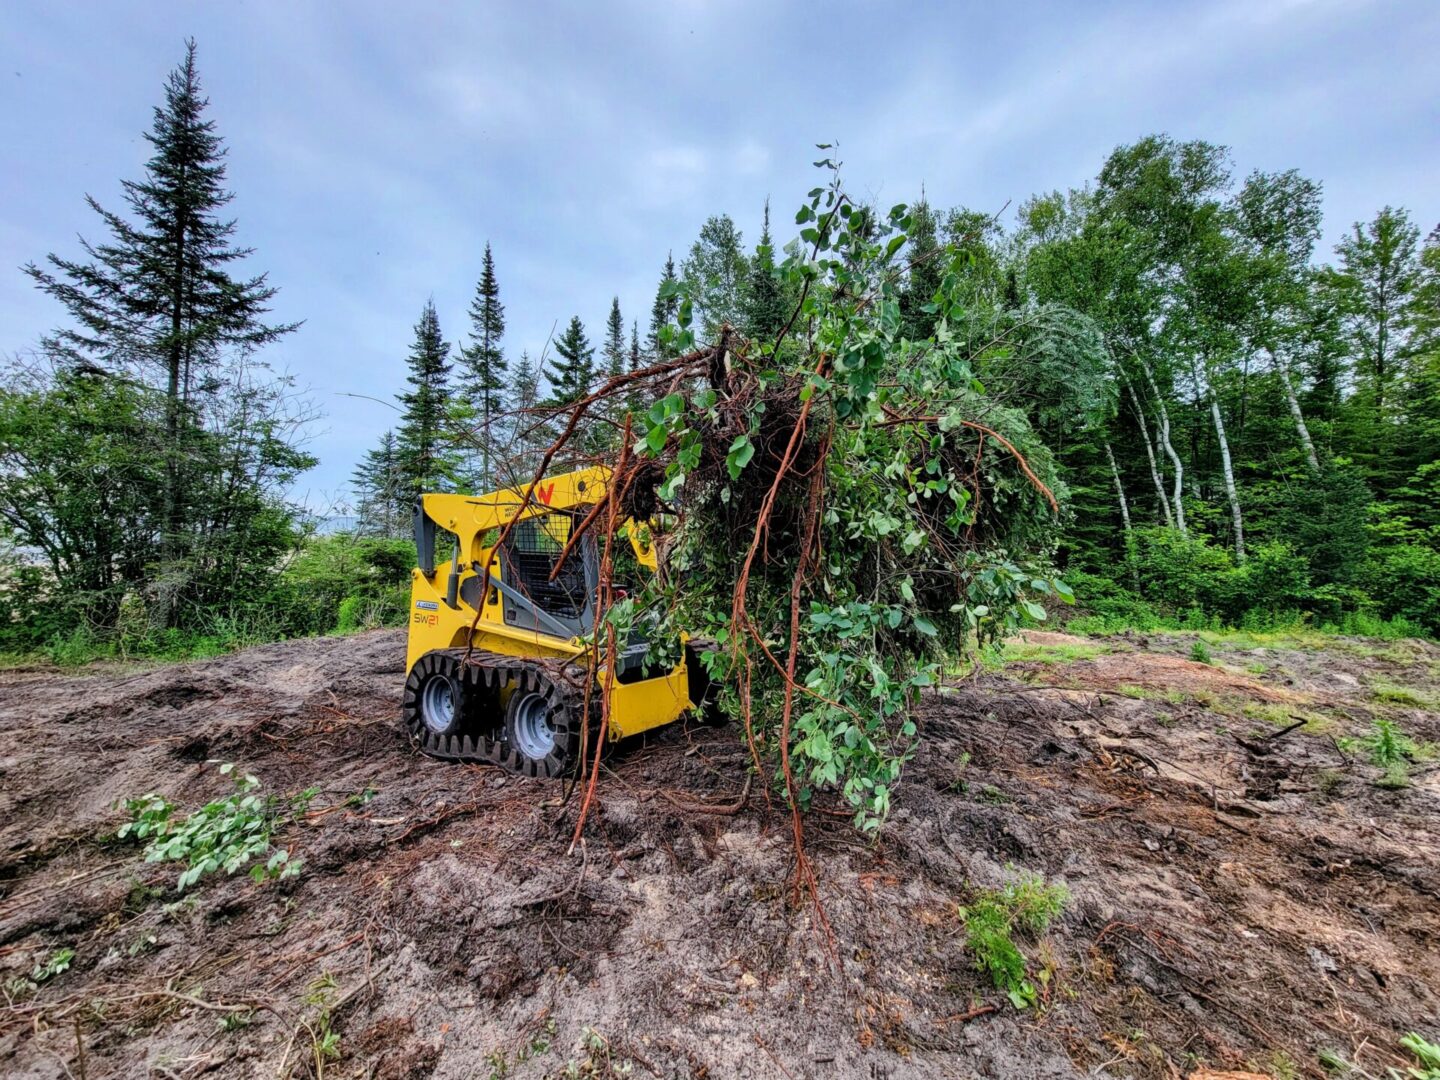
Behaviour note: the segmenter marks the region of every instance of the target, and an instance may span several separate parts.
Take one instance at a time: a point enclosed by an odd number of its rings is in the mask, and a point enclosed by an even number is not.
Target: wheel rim
[[[542,760],[549,756],[555,747],[555,730],[549,719],[549,704],[539,693],[530,692],[514,703],[511,736],[516,747],[525,757],[535,760]]]
[[[422,692],[421,709],[421,718],[426,728],[435,733],[444,733],[452,727],[456,713],[456,699],[453,685],[448,677],[438,676],[426,682]]]

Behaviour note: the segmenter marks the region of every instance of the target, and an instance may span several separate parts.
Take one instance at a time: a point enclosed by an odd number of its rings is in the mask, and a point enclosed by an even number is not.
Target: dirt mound
[[[1197,1068],[1316,1075],[1316,1051],[1333,1046],[1382,1072],[1404,1030],[1430,1030],[1440,1010],[1440,846],[1433,825],[1440,795],[1425,774],[1407,791],[1384,791],[1330,740],[1296,731],[1277,739],[1189,703],[1033,687],[996,675],[934,694],[919,709],[926,738],[896,795],[896,810],[878,840],[866,840],[828,802],[811,815],[810,846],[833,939],[789,899],[790,842],[786,819],[758,794],[736,810],[749,757],[731,730],[673,728],[616,751],[602,772],[600,804],[582,850],[565,855],[576,808],[561,786],[416,757],[397,727],[404,639],[384,633],[274,645],[215,660],[115,677],[12,674],[0,693],[0,969],[12,1002],[0,1012],[0,1066],[7,1076],[306,1076],[347,1076],[521,1077],[629,1074],[662,1077],[1066,1077],[1106,1073],[1169,1079]],[[172,867],[143,863],[138,848],[108,839],[123,819],[115,801],[154,789],[189,809],[225,790],[213,760],[238,761],[274,793],[321,787],[308,812],[279,837],[305,865],[300,877],[264,886],[222,877],[177,896]],[[975,967],[957,908],[1014,876],[1015,867],[1067,884],[1074,898],[1058,925],[1030,955],[1041,986],[1038,1007],[1017,1012]],[[1169,691],[1199,682],[1267,704],[1288,690],[1272,682],[1167,656],[1127,653],[1124,672],[1106,655],[1066,666],[1080,687],[1112,680]],[[69,969],[25,989],[23,982],[58,949],[75,949]],[[1435,739],[1440,723],[1414,719],[1412,735]]]

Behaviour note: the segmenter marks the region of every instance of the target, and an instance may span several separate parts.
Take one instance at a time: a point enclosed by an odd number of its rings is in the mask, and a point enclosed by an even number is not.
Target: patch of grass
[[[1409,783],[1409,767],[1411,762],[1433,755],[1435,748],[1428,744],[1418,745],[1404,733],[1394,721],[1387,717],[1378,716],[1373,719],[1371,732],[1363,736],[1343,738],[1338,742],[1342,749],[1365,752],[1371,764],[1383,770],[1382,778],[1376,783],[1383,788],[1396,789],[1407,787]]]
[[[956,775],[949,789],[953,791],[964,792],[967,786],[965,777],[966,771],[971,761],[971,753],[963,750],[956,759]]]
[[[291,860],[285,848],[272,848],[271,839],[284,816],[303,812],[319,789],[311,788],[289,799],[255,794],[261,782],[251,774],[237,773],[232,762],[220,765],[220,774],[233,777],[234,789],[229,796],[209,803],[177,822],[174,818],[175,806],[156,793],[125,801],[132,819],[118,830],[117,837],[148,841],[144,854],[147,862],[175,861],[186,864],[177,881],[177,889],[182,892],[208,873],[221,869],[228,875],[258,859],[248,872],[257,883],[272,879],[292,877],[300,872],[301,860]]]
[[[609,1041],[594,1028],[588,1025],[583,1027],[576,1051],[578,1058],[569,1060],[555,1076],[560,1080],[609,1080],[616,1078],[627,1078],[633,1075],[634,1065],[630,1060],[614,1051]]]
[[[1245,718],[1279,728],[1285,728],[1298,721],[1304,721],[1300,730],[1307,734],[1315,735],[1322,734],[1334,726],[1333,718],[1321,712],[1306,710],[1297,711],[1293,705],[1267,702],[1247,701],[1241,705],[1240,712]]]
[[[1440,697],[1418,690],[1383,680],[1374,680],[1370,685],[1372,699],[1378,703],[1431,711],[1440,710]]]
[[[1429,1042],[1416,1033],[1412,1032],[1401,1038],[1400,1045],[1416,1056],[1420,1067],[1407,1069],[1409,1075],[1417,1080],[1440,1080],[1440,1047]]]
[[[1409,1032],[1399,1040],[1401,1047],[1413,1054],[1418,1064],[1406,1068],[1402,1072],[1392,1068],[1385,1070],[1387,1080],[1440,1080],[1440,1047],[1430,1042],[1414,1032]],[[1324,1068],[1342,1078],[1354,1078],[1358,1080],[1382,1080],[1374,1074],[1367,1072],[1348,1060],[1340,1051],[1333,1049],[1320,1050],[1318,1059]]]
[[[1315,773],[1315,785],[1317,793],[1323,798],[1332,798],[1338,790],[1343,780],[1343,773],[1336,769],[1321,769]]]
[[[1299,1080],[1300,1070],[1294,1061],[1283,1050],[1275,1050],[1263,1061],[1262,1066],[1274,1080]]]
[[[996,987],[1004,992],[1018,1010],[1034,1005],[1039,995],[1029,976],[1029,963],[1014,940],[1016,931],[1036,940],[1063,911],[1069,900],[1069,891],[1061,884],[1047,884],[1040,876],[1022,873],[1001,889],[983,891],[969,904],[958,909],[965,927],[968,947],[975,957],[977,968],[989,976]]]
[[[1133,684],[1120,684],[1115,687],[1113,692],[1125,697],[1140,700],[1148,700],[1157,699],[1162,696],[1159,692],[1145,687]]]
[[[1190,653],[1190,658],[1192,661],[1208,665],[1213,664],[1213,659],[1209,649],[1205,641],[1198,637],[1193,644]]]

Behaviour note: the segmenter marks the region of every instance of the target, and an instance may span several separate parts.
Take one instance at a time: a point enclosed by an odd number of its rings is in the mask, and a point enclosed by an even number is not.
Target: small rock
[[[1307,955],[1314,967],[1319,971],[1325,974],[1332,974],[1338,971],[1338,965],[1334,958],[1319,948],[1311,946],[1307,948]]]

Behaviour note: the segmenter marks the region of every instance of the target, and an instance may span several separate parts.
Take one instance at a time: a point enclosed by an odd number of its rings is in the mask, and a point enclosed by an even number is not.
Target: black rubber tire
[[[506,709],[503,744],[507,767],[526,776],[541,778],[562,777],[572,770],[577,759],[582,733],[575,691],[562,686],[542,671],[522,669],[515,675]],[[544,699],[549,711],[548,719],[554,735],[554,746],[544,757],[532,757],[524,752],[513,736],[513,727],[517,708],[524,699],[533,694]]]
[[[421,657],[411,670],[405,684],[401,715],[408,729],[419,731],[427,731],[440,738],[477,733],[482,719],[479,715],[482,703],[476,690],[474,677],[463,668],[456,656],[445,651],[433,651]],[[448,725],[437,727],[426,723],[425,708],[427,688],[441,680],[448,682],[454,705],[453,714]]]

